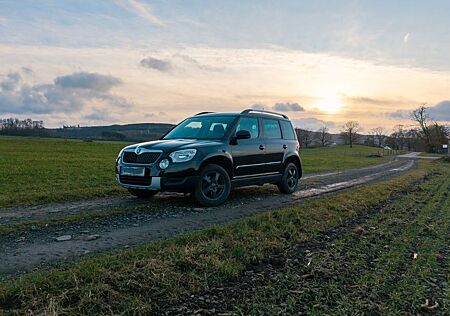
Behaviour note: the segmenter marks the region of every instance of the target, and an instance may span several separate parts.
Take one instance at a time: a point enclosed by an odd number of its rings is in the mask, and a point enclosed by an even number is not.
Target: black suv
[[[267,183],[276,184],[281,192],[289,194],[296,190],[298,182],[302,175],[302,165],[299,153],[299,146],[293,126],[286,115],[267,111],[249,109],[239,113],[220,113],[202,112],[183,121],[158,140],[128,146],[122,149],[116,160],[116,179],[121,186],[127,188],[131,194],[140,197],[151,197],[159,191],[171,191],[192,193],[200,204],[207,206],[215,206],[225,202],[232,187],[260,185]]]

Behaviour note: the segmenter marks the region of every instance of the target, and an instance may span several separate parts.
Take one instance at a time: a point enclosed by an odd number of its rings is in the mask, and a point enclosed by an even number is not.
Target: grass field
[[[46,139],[15,137],[0,137],[0,207],[38,204],[42,204],[50,202],[82,199],[90,197],[111,195],[121,191],[114,181],[114,166],[115,158],[123,145],[114,143],[85,142],[74,140]]]
[[[380,148],[358,145],[354,145],[352,149],[348,146],[340,145],[339,146],[323,148],[315,148],[301,149],[301,155],[304,167],[304,173],[312,173],[340,169],[357,168],[380,163],[386,161],[386,156],[390,154],[394,154],[394,151],[387,151]],[[384,156],[381,158],[368,157],[371,155],[379,155]]]
[[[51,202],[65,201],[112,195],[124,191],[117,186],[114,180],[114,163],[117,153],[125,144],[100,142],[85,142],[74,140],[46,139],[15,137],[0,137],[0,207],[44,204]],[[357,146],[350,148],[342,145],[330,148],[303,149],[301,153],[305,172],[309,173],[348,168],[356,168],[384,162],[387,158],[371,158],[366,156],[379,153],[379,149],[365,146]]]
[[[413,170],[400,177],[364,187],[243,219],[227,225],[214,227],[197,232],[112,253],[84,259],[79,262],[48,271],[37,272],[12,280],[0,283],[0,313],[34,314],[96,315],[101,314],[146,314],[171,307],[184,300],[188,301],[210,289],[221,286],[229,281],[238,286],[244,272],[259,264],[270,255],[275,254],[288,257],[296,245],[309,243],[308,256],[300,255],[301,260],[311,259],[307,265],[300,261],[277,271],[276,265],[263,265],[259,275],[265,275],[266,267],[275,274],[251,284],[249,289],[238,288],[235,314],[257,314],[259,310],[277,314],[301,310],[315,314],[419,314],[438,303],[435,312],[442,315],[449,314],[449,264],[448,233],[450,225],[450,198],[447,193],[450,182],[450,164],[438,163],[423,163],[421,168]],[[332,229],[342,229],[332,243],[326,238]],[[326,241],[322,244],[316,242],[321,236]],[[232,296],[236,292],[228,291],[225,298]],[[427,298],[431,303],[422,307]]]

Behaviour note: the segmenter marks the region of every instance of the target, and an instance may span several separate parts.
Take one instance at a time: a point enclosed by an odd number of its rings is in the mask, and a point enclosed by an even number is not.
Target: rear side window
[[[252,140],[254,138],[258,138],[259,136],[259,127],[258,120],[257,118],[243,117],[242,117],[239,122],[238,127],[237,125],[236,132],[237,132],[241,130],[246,130],[250,132]]]
[[[280,126],[278,120],[267,119],[263,119],[263,123],[264,137],[268,139],[281,139],[281,131]]]
[[[290,140],[295,140],[295,134],[292,126],[290,122],[286,121],[280,121],[281,129],[282,129],[283,139]]]

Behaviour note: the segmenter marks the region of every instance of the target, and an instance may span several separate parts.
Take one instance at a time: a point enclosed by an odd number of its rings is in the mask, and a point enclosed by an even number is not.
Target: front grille
[[[124,152],[123,157],[123,162],[127,163],[148,164],[154,163],[160,156],[162,154],[158,152],[155,153],[153,152],[146,152],[138,155],[133,152]]]
[[[131,176],[124,175],[120,175],[119,178],[121,183],[126,184],[133,185],[148,186],[151,184],[152,180],[152,178],[148,176],[143,177]]]

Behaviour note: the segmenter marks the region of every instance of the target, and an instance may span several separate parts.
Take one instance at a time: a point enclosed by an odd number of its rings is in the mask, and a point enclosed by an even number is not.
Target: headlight
[[[181,150],[173,152],[168,156],[172,159],[172,161],[175,163],[182,162],[186,162],[192,160],[195,155],[197,151],[196,149],[188,149],[186,150]]]

